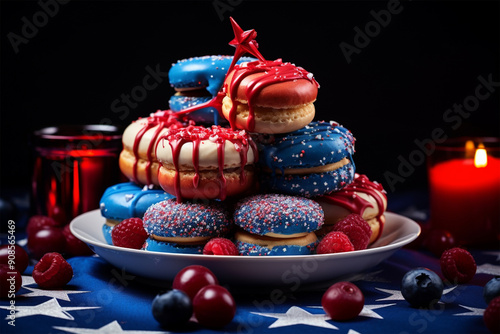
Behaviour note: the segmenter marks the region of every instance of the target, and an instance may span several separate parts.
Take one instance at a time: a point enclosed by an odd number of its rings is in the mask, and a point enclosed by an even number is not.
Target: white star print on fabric
[[[480,273],[493,275],[498,276],[500,276],[500,266],[487,263],[477,266],[476,274],[480,274]]]
[[[383,298],[378,299],[375,301],[380,301],[399,300],[404,300],[404,298],[400,290],[384,289],[380,288],[376,288],[377,290],[390,294],[390,296]]]
[[[462,313],[452,314],[455,316],[483,316],[485,309],[471,307],[459,304],[459,306],[467,309],[471,311]]]
[[[75,334],[120,334],[124,333],[129,334],[165,334],[170,332],[160,331],[156,331],[134,330],[123,330],[119,323],[115,320],[115,321],[111,322],[106,325],[96,329],[84,328],[68,327],[54,326],[53,328],[58,330],[67,332]]]
[[[54,298],[61,300],[68,301],[70,301],[69,294],[89,293],[88,292],[90,291],[85,291],[63,290],[44,290],[35,288],[27,287],[23,287],[28,290],[33,291],[26,294],[20,295],[20,297],[33,297],[42,296]]]
[[[24,275],[22,277],[22,285],[24,288],[27,284],[28,285],[36,283],[33,278],[32,276]]]
[[[499,261],[500,261],[500,252],[498,251],[490,251],[486,252],[483,252],[483,254],[492,255],[497,257],[496,260]]]
[[[296,306],[291,306],[286,313],[268,313],[250,312],[261,316],[274,318],[278,319],[267,328],[272,328],[285,327],[299,324],[312,326],[331,329],[337,329],[339,328],[326,321],[331,319],[325,314],[312,314]]]
[[[74,317],[67,312],[72,311],[91,309],[96,309],[101,307],[61,307],[56,298],[53,298],[45,302],[34,306],[16,306],[16,312],[15,317],[18,318],[39,315],[47,316],[57,318],[70,320],[74,320]],[[6,306],[0,306],[0,308],[9,310],[10,308]]]

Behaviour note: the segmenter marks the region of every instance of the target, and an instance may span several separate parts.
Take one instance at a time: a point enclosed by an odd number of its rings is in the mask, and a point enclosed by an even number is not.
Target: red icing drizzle
[[[152,155],[154,148],[155,150],[154,144],[157,140],[162,130],[166,128],[171,129],[181,127],[183,126],[170,110],[163,111],[159,110],[146,119],[146,123],[138,132],[134,140],[133,149],[135,160],[133,168],[133,181],[140,184],[138,177],[139,145],[145,133],[150,129],[158,126],[153,135],[153,137],[148,146],[147,151],[146,177],[147,185],[153,184],[152,183],[151,167],[153,162]]]
[[[246,66],[235,65],[232,80],[230,84],[229,91],[232,101],[232,107],[229,113],[229,121],[232,128],[235,129],[236,111],[238,104],[236,100],[238,87],[245,78],[253,74],[260,73],[264,74],[252,79],[247,85],[245,92],[248,101],[249,111],[247,122],[247,129],[252,132],[255,127],[255,120],[253,108],[253,99],[266,87],[281,82],[292,81],[301,79],[305,79],[318,86],[318,84],[311,74],[302,68],[287,62],[283,63],[281,59],[273,61],[258,61],[247,63]]]
[[[256,144],[252,140],[245,131],[235,131],[215,125],[209,128],[191,125],[187,127],[172,129],[169,133],[160,139],[166,139],[171,147],[173,163],[176,172],[174,182],[175,194],[178,202],[181,202],[182,198],[180,186],[179,161],[180,152],[183,145],[190,142],[193,143],[193,152],[192,160],[195,172],[193,180],[193,185],[196,189],[199,184],[199,147],[202,140],[209,140],[217,143],[217,155],[218,173],[217,180],[219,184],[219,199],[224,200],[226,197],[226,179],[224,175],[224,151],[226,141],[230,141],[234,146],[240,155],[240,183],[244,184],[245,180],[244,168],[247,163],[247,154],[249,149],[252,149],[256,161],[258,156]]]
[[[354,181],[339,191],[322,196],[326,201],[332,204],[340,206],[352,212],[361,215],[367,207],[374,207],[371,203],[357,195],[356,193],[364,193],[373,197],[377,204],[378,210],[377,219],[378,221],[385,211],[385,205],[384,198],[386,199],[385,192],[381,184],[370,181],[366,175],[358,174],[356,172]],[[379,237],[382,232],[382,225],[379,231]]]

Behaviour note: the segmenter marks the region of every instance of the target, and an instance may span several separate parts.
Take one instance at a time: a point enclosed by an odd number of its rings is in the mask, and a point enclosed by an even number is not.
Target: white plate
[[[189,265],[196,264],[205,266],[211,269],[218,278],[221,283],[238,285],[242,284],[280,286],[303,284],[333,280],[338,277],[362,272],[378,264],[387,258],[400,248],[417,238],[421,230],[417,223],[406,217],[391,213],[386,213],[386,223],[381,238],[368,249],[343,253],[306,255],[257,257],[249,256],[215,256],[165,253],[137,250],[113,246],[106,243],[102,234],[102,226],[105,220],[97,209],[83,214],[75,218],[70,225],[72,233],[91,247],[94,252],[111,264],[128,274],[132,274],[158,282],[165,281],[172,281],[178,271]]]

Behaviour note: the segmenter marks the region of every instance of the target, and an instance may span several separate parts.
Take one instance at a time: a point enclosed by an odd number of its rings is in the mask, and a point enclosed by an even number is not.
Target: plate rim
[[[201,258],[208,261],[210,258],[224,260],[224,259],[231,260],[238,259],[238,261],[274,261],[278,260],[291,261],[303,259],[308,259],[312,257],[319,259],[336,258],[340,258],[352,256],[353,254],[357,255],[370,254],[387,251],[402,247],[414,241],[421,233],[421,229],[420,225],[408,217],[391,212],[385,212],[387,225],[387,218],[398,219],[402,218],[412,225],[415,230],[396,241],[388,244],[366,249],[340,253],[322,254],[294,255],[262,256],[249,256],[217,255],[213,256],[200,254],[171,253],[161,252],[156,252],[138,249],[125,248],[107,244],[95,239],[91,240],[77,230],[78,223],[89,216],[94,219],[99,218],[99,222],[93,220],[93,224],[101,226],[105,223],[105,218],[101,216],[100,209],[96,209],[84,213],[74,218],[70,223],[70,230],[80,240],[90,245],[112,251],[124,252],[124,254],[129,253],[145,256],[149,255],[179,258],[188,258],[192,259]],[[98,215],[99,217],[92,217]]]

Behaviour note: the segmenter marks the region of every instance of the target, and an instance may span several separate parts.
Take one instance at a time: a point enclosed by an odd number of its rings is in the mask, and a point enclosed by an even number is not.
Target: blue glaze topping
[[[154,204],[169,199],[174,198],[174,196],[160,189],[151,189],[146,186],[142,187],[132,182],[127,182],[114,185],[106,189],[100,200],[100,206],[101,214],[104,218],[121,221],[128,218],[142,218],[147,209]]]
[[[316,231],[323,225],[324,219],[324,214],[320,205],[316,202],[307,198],[277,194],[260,194],[245,198],[237,203],[234,214],[234,223],[246,231],[254,234],[263,235],[270,233],[286,235]]]
[[[173,253],[199,254],[202,254],[204,245],[185,245],[177,243],[170,243],[158,241],[149,237],[146,242],[141,249],[145,250],[158,252]]]
[[[169,103],[170,109],[175,112],[178,112],[188,108],[193,107],[209,101],[213,98],[210,96],[203,96],[195,97],[179,95],[174,95],[170,97]],[[225,124],[229,123],[222,117],[219,117],[219,113],[218,110],[212,107],[208,107],[192,111],[188,115],[188,117],[197,123],[212,123],[218,125]]]
[[[259,161],[273,171],[279,170],[283,173],[286,168],[307,168],[311,167],[322,166],[340,161],[344,158],[348,158],[352,161],[351,156],[355,153],[354,144],[355,140],[350,131],[334,122],[321,122],[315,121],[303,128],[287,134],[275,135],[271,138],[271,142],[260,146],[261,152]]]
[[[177,89],[199,88],[204,87],[213,97],[216,96],[222,86],[228,69],[233,59],[233,56],[219,55],[194,57],[186,59],[180,60],[176,63],[172,65],[168,75],[170,84]],[[251,57],[241,57],[236,63],[249,62],[257,60]]]
[[[293,195],[308,197],[308,198],[334,192],[340,190],[349,184],[354,181],[355,167],[353,163],[350,163],[335,170],[321,173],[313,173],[305,175],[288,175],[264,174],[261,180],[261,184],[263,191],[271,191]]]
[[[227,233],[230,229],[232,222],[229,217],[229,214],[223,205],[219,202],[200,203],[184,202],[179,203],[174,199],[163,201],[151,206],[144,215],[143,221],[146,231],[150,234],[162,237],[210,237],[221,236]]]
[[[171,86],[178,90],[187,89],[205,88],[209,95],[205,96],[181,96],[175,95],[171,96],[169,103],[170,109],[176,113],[209,101],[216,96],[222,87],[228,70],[234,57],[232,56],[213,55],[213,56],[194,57],[181,60],[174,64],[169,71],[169,79]],[[208,123],[218,125],[227,124],[227,122],[223,117],[219,117],[219,111],[212,107],[207,107],[190,112],[188,117],[197,123]],[[251,57],[241,57],[236,63],[249,62],[257,60]]]
[[[292,255],[307,255],[313,253],[314,250],[319,242],[318,241],[305,246],[293,245],[281,245],[275,246],[270,249],[259,245],[248,243],[240,241],[236,241],[236,245],[240,255],[249,256],[269,256]]]
[[[108,224],[103,224],[102,229],[103,235],[107,244],[112,245],[112,238],[111,234],[114,227],[115,226],[106,225]]]

